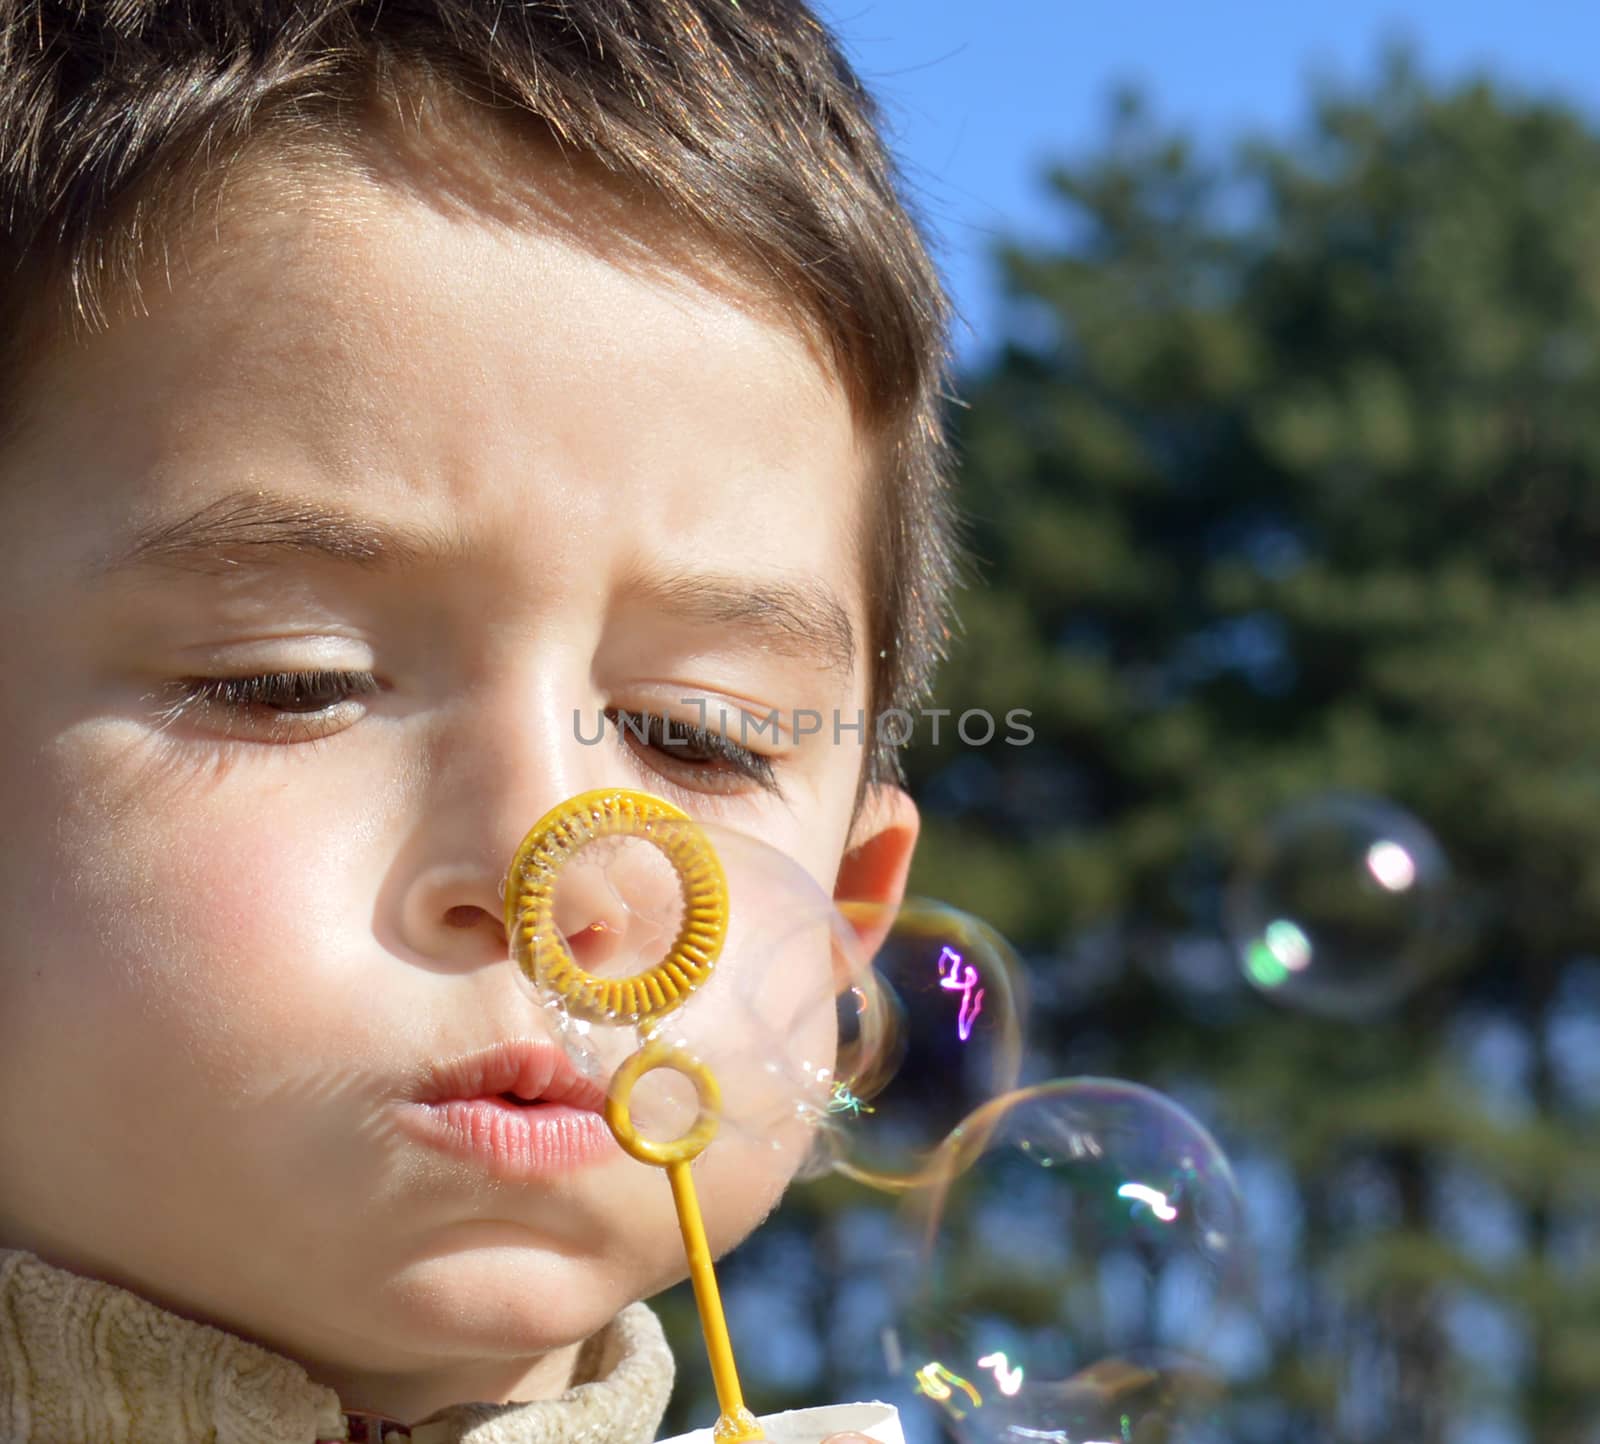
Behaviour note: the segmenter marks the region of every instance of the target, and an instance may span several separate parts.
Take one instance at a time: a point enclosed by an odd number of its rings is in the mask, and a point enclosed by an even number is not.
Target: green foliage
[[[947,802],[960,745],[924,746],[908,760],[930,820],[913,885],[988,917],[1028,953],[1057,1005],[1034,1023],[1064,1058],[1081,1035],[1110,1036],[1123,1074],[1213,1099],[1213,1123],[1235,1152],[1287,1160],[1304,1223],[1293,1260],[1297,1301],[1277,1325],[1260,1395],[1279,1404],[1263,1438],[1369,1438],[1336,1409],[1355,1353],[1389,1359],[1361,1387],[1384,1389],[1382,1439],[1445,1440],[1463,1421],[1473,1363],[1456,1355],[1446,1325],[1450,1291],[1477,1290],[1528,1332],[1530,1357],[1508,1394],[1525,1439],[1556,1444],[1600,1423],[1592,1373],[1600,1294],[1593,1268],[1561,1268],[1556,1254],[1596,1205],[1595,1096],[1563,1081],[1552,1039],[1562,992],[1600,933],[1600,405],[1600,134],[1577,113],[1477,82],[1437,92],[1398,54],[1369,88],[1319,96],[1306,132],[1208,161],[1125,96],[1097,153],[1049,172],[1069,240],[1058,249],[1001,248],[1007,291],[1054,339],[1010,346],[990,373],[970,379],[957,423],[981,586],[964,603],[967,631],[941,688],[941,706],[1032,709],[1033,745],[985,749],[982,796]],[[1243,987],[1193,990],[1164,962],[1178,942],[1221,938],[1220,892],[1244,838],[1284,803],[1333,786],[1380,793],[1426,820],[1451,858],[1471,929],[1456,957],[1390,1015],[1356,1026],[1283,1013]],[[1511,1029],[1530,1055],[1521,1111],[1496,1115],[1485,1075],[1458,1056],[1465,1029]],[[1450,1212],[1464,1186],[1513,1210],[1519,1239],[1512,1261],[1482,1261]],[[1113,936],[1125,967],[1095,988],[1076,984],[1074,937]],[[1391,1227],[1355,1223],[1342,1193],[1361,1170],[1393,1204]]]

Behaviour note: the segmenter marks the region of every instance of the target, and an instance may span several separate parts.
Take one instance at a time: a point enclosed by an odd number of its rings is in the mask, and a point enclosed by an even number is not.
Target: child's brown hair
[[[0,435],[14,424],[31,343],[63,330],[79,335],[105,325],[114,297],[134,298],[151,249],[219,187],[230,162],[258,143],[353,149],[364,117],[455,100],[454,112],[543,127],[565,154],[596,163],[628,192],[655,198],[722,257],[755,269],[837,368],[877,460],[862,547],[870,630],[869,759],[861,783],[899,777],[893,739],[879,735],[871,717],[924,698],[943,645],[957,558],[949,493],[953,459],[939,407],[950,385],[950,307],[880,135],[880,112],[827,31],[798,0],[101,0],[0,0]]]

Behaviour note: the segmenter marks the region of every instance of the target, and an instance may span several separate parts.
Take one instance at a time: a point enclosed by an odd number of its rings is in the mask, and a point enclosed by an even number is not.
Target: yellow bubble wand
[[[506,898],[506,925],[515,961],[535,985],[558,996],[572,1016],[589,1021],[647,1023],[676,1009],[709,978],[722,949],[728,925],[728,886],[721,864],[709,840],[684,812],[649,794],[623,789],[602,789],[577,795],[549,811],[526,836],[513,861]],[[648,1040],[613,1074],[603,1112],[619,1145],[636,1160],[665,1170],[671,1187],[720,1410],[713,1437],[721,1444],[765,1438],[759,1425],[744,1403],[690,1165],[711,1142],[717,1131],[721,1090],[709,1069],[682,1049]],[[562,867],[587,844],[608,837],[636,838],[653,844],[675,871],[684,908],[677,935],[665,956],[650,968],[622,978],[601,978],[582,969],[554,920],[555,883]],[[694,1124],[678,1139],[660,1143],[639,1136],[628,1105],[638,1079],[657,1069],[675,1071],[693,1083],[700,1108]]]

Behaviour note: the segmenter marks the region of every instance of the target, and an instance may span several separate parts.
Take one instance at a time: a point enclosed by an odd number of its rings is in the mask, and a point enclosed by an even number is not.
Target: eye
[[[749,750],[720,731],[653,713],[611,707],[603,714],[617,729],[625,744],[670,780],[687,779],[701,791],[732,792],[751,782],[764,790],[781,794],[773,759]]]
[[[159,717],[163,730],[181,720],[193,719],[232,736],[244,736],[271,742],[294,742],[329,735],[353,724],[365,711],[355,699],[381,691],[379,682],[371,672],[289,671],[240,677],[179,679],[169,685],[166,703]]]

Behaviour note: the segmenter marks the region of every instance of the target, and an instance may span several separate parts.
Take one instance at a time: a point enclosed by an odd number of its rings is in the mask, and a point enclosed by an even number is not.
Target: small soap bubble
[[[1449,946],[1453,919],[1449,868],[1443,851],[1429,830],[1411,814],[1380,798],[1328,792],[1285,809],[1245,843],[1224,901],[1227,927],[1245,975],[1256,988],[1292,1006],[1333,1017],[1359,1018],[1374,1015],[1414,990],[1434,968]]]
[[[872,967],[856,970],[856,984],[842,995],[839,1082],[830,1106],[837,1169],[859,1181],[893,1192],[916,1184],[951,1130],[980,1105],[1014,1087],[1020,1071],[1024,1005],[1021,968],[1008,945],[991,927],[959,909],[923,900],[909,900],[895,907],[853,902],[838,905]]]
[[[1254,1283],[1238,1187],[1226,1158],[1204,1127],[1172,1100],[1139,1085],[1111,1079],[1059,1080],[1006,1094],[977,1111],[946,1141],[924,1186],[906,1194],[900,1214],[909,1245],[896,1292],[897,1325],[886,1341],[886,1360],[938,1413],[947,1432],[965,1444],[1017,1444],[1030,1439],[1072,1444],[1193,1444],[1213,1438],[1226,1370],[1212,1345],[1231,1328],[1254,1326]]]

